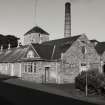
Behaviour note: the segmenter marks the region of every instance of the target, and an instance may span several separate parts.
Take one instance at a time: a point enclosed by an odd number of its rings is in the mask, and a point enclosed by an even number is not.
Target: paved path
[[[4,98],[10,102],[12,103],[10,104],[4,104],[7,105],[13,105],[11,104],[16,105],[47,105],[45,104],[54,105],[94,105],[96,104],[91,104],[86,102],[80,101],[72,98],[68,98],[66,97],[53,94],[47,92],[41,91],[41,90],[43,87],[45,91],[48,88],[41,86],[43,85],[34,85],[32,86],[31,82],[30,85],[29,84],[28,82],[28,87],[29,86],[31,86],[33,88],[27,88],[24,86],[14,85],[15,83],[10,84],[6,83],[11,81],[13,80],[8,80],[7,82],[0,82],[0,96],[4,97]],[[25,85],[27,85],[25,82],[26,81],[20,81],[22,82],[17,81],[17,84],[20,84],[18,83]],[[60,92],[59,90],[58,94]],[[55,92],[57,92],[56,90]],[[50,89],[49,90],[50,92]]]
[[[5,83],[0,83],[0,95],[4,97],[12,103],[16,105],[35,105],[33,104],[39,105],[43,105],[47,104],[52,105],[93,105],[95,104],[90,104],[86,102],[84,102],[78,101],[74,99],[61,96],[59,96],[51,94],[48,93],[35,90],[23,87],[12,85]]]
[[[49,84],[37,84],[33,82],[25,81],[18,79],[9,79],[5,81],[6,83],[13,84],[19,86],[25,87],[39,91],[45,92],[51,94],[61,96],[70,98],[83,101],[87,102],[96,103],[99,105],[102,104],[100,105],[105,105],[105,102],[104,101],[100,99],[99,100],[95,99],[98,97],[95,98],[95,97],[88,98],[90,97],[85,97],[72,94],[72,91],[71,93],[58,88],[57,89],[57,85],[55,86],[51,86],[51,84],[47,85]]]

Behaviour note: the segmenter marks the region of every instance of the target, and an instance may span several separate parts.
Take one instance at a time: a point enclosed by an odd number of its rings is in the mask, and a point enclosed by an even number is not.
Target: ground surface
[[[98,95],[92,94],[88,94],[88,95],[87,97],[85,93],[80,91],[80,90],[75,89],[75,88],[74,84],[70,84],[58,85],[54,84],[50,84],[47,86],[59,89],[67,93],[72,97],[76,99],[82,100],[95,103],[105,105],[105,96]]]
[[[39,105],[43,105],[47,104],[52,105],[105,105],[105,103],[101,103],[93,104],[94,103],[87,99],[84,101],[76,97],[78,95],[74,96],[72,95],[74,95],[73,90],[74,92],[72,85],[64,86],[66,85],[55,85],[47,84],[49,85],[40,84],[36,84],[31,82],[23,81],[14,77],[14,78],[4,76],[0,76],[0,81],[1,79],[0,86],[0,103],[4,103],[0,105],[35,105],[33,104]],[[96,100],[97,102],[97,99]]]

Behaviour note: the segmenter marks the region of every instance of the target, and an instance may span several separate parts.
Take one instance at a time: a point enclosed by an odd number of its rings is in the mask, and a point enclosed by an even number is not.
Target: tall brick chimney
[[[70,37],[71,35],[71,6],[70,2],[66,2],[65,5],[65,21],[64,25],[65,23],[64,28],[64,37]]]

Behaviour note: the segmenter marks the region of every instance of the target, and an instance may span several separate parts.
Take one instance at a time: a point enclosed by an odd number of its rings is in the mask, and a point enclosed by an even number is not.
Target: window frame
[[[24,72],[27,73],[35,73],[36,71],[36,62],[25,62],[24,65]]]

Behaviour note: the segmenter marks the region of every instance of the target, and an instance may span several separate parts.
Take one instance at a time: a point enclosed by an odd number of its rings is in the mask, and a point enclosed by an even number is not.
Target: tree
[[[12,45],[11,46],[11,48],[16,47],[17,47],[19,38],[16,37],[12,35],[8,35],[4,36],[5,35],[0,34],[0,46],[3,46],[3,49],[7,49],[8,48],[8,44]]]
[[[99,94],[105,93],[105,75],[101,73],[97,72],[99,71],[95,69],[93,70],[91,70],[87,71],[87,79],[88,93],[92,93]],[[86,81],[86,71],[84,71],[80,73],[75,79],[75,87],[81,90],[81,91],[85,91]]]

